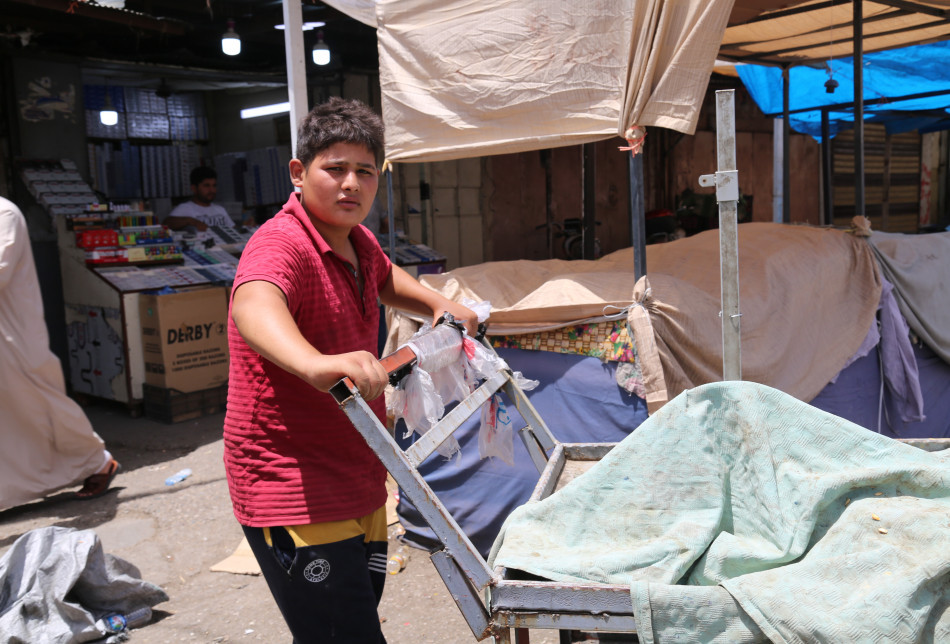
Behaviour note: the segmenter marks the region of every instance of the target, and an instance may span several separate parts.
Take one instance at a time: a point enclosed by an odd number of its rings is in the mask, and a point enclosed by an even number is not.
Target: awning
[[[487,0],[477,3],[437,0],[377,0],[376,5],[383,115],[387,128],[386,153],[389,160],[434,161],[574,145],[623,135],[629,125],[660,126],[690,134],[694,131],[712,67],[733,0],[601,0],[589,3],[551,2],[547,0]]]

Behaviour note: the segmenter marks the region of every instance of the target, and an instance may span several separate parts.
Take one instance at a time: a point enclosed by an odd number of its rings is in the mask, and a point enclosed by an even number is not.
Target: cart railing
[[[510,370],[505,367],[488,376],[481,384],[406,450],[402,449],[362,397],[351,379],[344,378],[331,388],[330,392],[400,487],[402,493],[414,504],[442,545],[442,549],[431,554],[432,561],[477,638],[482,639],[493,633],[493,625],[479,594],[490,586],[498,586],[499,579],[418,471],[418,467],[470,417],[497,392],[503,391],[514,404],[526,423],[519,434],[540,474],[545,471],[549,456],[559,444],[526,396]],[[381,359],[381,363],[390,375],[390,383],[395,385],[410,372],[420,358],[407,346]],[[452,318],[439,323],[463,333]]]

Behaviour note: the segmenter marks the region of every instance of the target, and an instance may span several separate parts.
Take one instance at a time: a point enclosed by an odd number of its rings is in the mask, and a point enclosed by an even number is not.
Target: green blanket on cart
[[[557,581],[629,584],[641,642],[772,642],[950,641],[950,450],[930,453],[883,437],[768,387],[746,381],[704,385],[679,394],[587,472],[547,499],[519,507],[507,520],[493,548],[490,562]]]

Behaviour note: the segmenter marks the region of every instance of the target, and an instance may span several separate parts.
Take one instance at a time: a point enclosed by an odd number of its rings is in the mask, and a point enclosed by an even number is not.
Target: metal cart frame
[[[561,641],[569,641],[570,630],[636,633],[628,585],[573,584],[513,578],[503,566],[491,569],[418,471],[418,466],[424,461],[494,394],[502,390],[512,401],[527,424],[518,432],[541,476],[529,502],[547,497],[559,487],[603,457],[615,444],[590,443],[568,444],[557,441],[515,380],[510,369],[495,372],[405,451],[399,446],[390,432],[379,420],[348,378],[339,381],[330,392],[406,495],[418,509],[441,543],[442,548],[429,554],[433,563],[476,638],[480,640],[490,636],[500,644],[510,644],[512,628],[517,642],[528,642],[527,629],[556,629],[561,631]],[[394,384],[410,371],[418,359],[410,348],[404,347],[381,360]]]
[[[513,628],[516,643],[528,643],[527,629],[559,629],[562,643],[570,642],[570,631],[629,633],[637,632],[628,585],[584,584],[531,580],[521,573],[501,567],[491,569],[418,471],[420,465],[495,393],[502,390],[515,405],[527,425],[518,432],[541,476],[528,502],[544,499],[605,456],[616,443],[559,443],[507,368],[490,376],[409,448],[403,451],[387,428],[382,424],[347,377],[330,389],[338,403],[434,532],[442,547],[429,556],[477,640],[491,636],[499,644],[511,644]],[[418,359],[410,348],[404,347],[381,360],[394,385],[408,373]],[[903,439],[905,443],[927,451],[950,449],[950,439]]]

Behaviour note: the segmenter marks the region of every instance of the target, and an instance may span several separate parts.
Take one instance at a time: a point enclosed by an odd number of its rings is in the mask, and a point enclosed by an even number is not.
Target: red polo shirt
[[[385,469],[332,398],[261,357],[245,343],[229,315],[230,381],[224,429],[224,459],[235,516],[241,524],[252,527],[296,525],[356,518],[367,514],[385,504]],[[359,225],[349,235],[358,256],[364,286],[361,298],[351,264],[331,249],[314,227],[294,193],[280,212],[253,235],[243,251],[234,282],[234,292],[245,282],[261,280],[275,284],[285,293],[290,311],[304,337],[323,354],[335,354],[363,350],[377,354],[379,320],[378,293],[388,278],[392,267],[371,232]],[[382,396],[369,404],[380,418],[384,419],[385,405]]]

